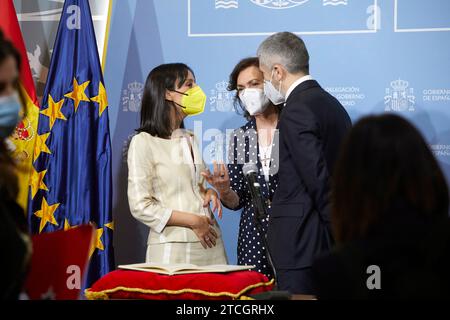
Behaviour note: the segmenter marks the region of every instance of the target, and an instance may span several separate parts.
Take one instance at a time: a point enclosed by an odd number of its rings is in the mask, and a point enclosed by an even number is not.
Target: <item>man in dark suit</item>
[[[316,292],[312,279],[311,268],[314,258],[330,249],[333,243],[330,224],[330,179],[341,142],[351,127],[351,120],[342,105],[319,85],[309,74],[309,55],[304,43],[298,36],[288,32],[280,32],[269,37],[258,47],[258,56],[260,60],[260,67],[265,79],[264,89],[267,96],[274,104],[285,103],[278,125],[279,133],[279,184],[273,199],[268,230],[268,243],[277,273],[278,289],[290,291],[291,293],[312,294]]]

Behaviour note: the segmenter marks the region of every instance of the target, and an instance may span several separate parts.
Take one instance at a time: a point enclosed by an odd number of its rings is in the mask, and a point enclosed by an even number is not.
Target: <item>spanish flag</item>
[[[17,126],[15,131],[9,139],[15,144],[14,157],[17,161],[18,175],[20,190],[17,201],[26,211],[28,199],[28,193],[30,177],[32,173],[32,166],[33,156],[39,111],[39,106],[35,88],[27,56],[27,52],[24,43],[17,17],[13,3],[13,0],[0,0],[0,27],[6,39],[12,42],[21,55],[20,83],[21,87],[22,95],[25,100],[26,115]]]

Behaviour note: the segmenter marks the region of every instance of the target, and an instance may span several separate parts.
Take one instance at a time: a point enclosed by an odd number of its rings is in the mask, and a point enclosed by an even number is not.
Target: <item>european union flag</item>
[[[62,229],[68,229],[84,224],[91,224],[95,226],[96,234],[90,253],[90,259],[85,286],[89,287],[92,283],[112,269],[114,264],[112,243],[113,225],[111,207],[112,188],[111,171],[111,150],[107,99],[88,0],[66,0],[60,20],[39,117],[38,132],[33,159],[33,172],[31,176],[28,215],[29,224],[32,233],[50,232]]]

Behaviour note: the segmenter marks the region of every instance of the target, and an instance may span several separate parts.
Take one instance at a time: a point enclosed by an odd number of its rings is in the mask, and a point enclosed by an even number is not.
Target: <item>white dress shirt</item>
[[[313,80],[313,77],[310,75],[306,75],[302,77],[301,77],[298,79],[293,83],[291,85],[288,89],[286,93],[285,101],[286,99],[286,102],[289,96],[296,87],[302,83],[309,80]]]

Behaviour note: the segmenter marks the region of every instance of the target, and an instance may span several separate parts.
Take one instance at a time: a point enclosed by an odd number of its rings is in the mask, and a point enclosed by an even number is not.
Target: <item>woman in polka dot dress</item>
[[[228,166],[214,163],[214,173],[208,171],[203,173],[208,182],[218,190],[223,205],[232,210],[238,210],[243,209],[241,215],[237,248],[238,264],[243,265],[256,265],[255,270],[272,278],[272,272],[266,256],[266,249],[263,243],[263,236],[265,238],[269,216],[261,220],[263,235],[257,230],[255,222],[255,211],[248,186],[242,170],[243,165],[248,162],[256,163],[260,173],[258,177],[264,197],[269,205],[277,186],[278,138],[278,133],[276,128],[280,111],[279,107],[274,105],[265,97],[263,89],[264,80],[263,75],[259,69],[259,59],[254,57],[241,60],[231,73],[228,90],[232,91],[236,90],[235,105],[243,110],[243,116],[249,121],[243,126],[235,130],[231,138]]]

